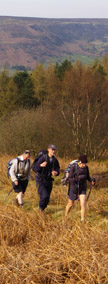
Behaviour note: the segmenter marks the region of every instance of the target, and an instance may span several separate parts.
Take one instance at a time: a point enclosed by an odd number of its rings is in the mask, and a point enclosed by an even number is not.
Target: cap
[[[57,149],[56,145],[52,144],[49,144],[48,147],[48,149],[51,149],[56,150]]]
[[[87,163],[88,162],[87,157],[85,154],[82,154],[80,155],[78,160],[82,162],[83,163]]]
[[[25,150],[24,154],[29,154],[30,156],[30,151],[29,150]]]

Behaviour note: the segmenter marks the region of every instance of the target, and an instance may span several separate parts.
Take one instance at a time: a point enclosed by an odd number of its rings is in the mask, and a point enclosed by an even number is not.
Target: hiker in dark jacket
[[[49,202],[50,196],[52,189],[53,184],[53,180],[52,176],[54,177],[59,175],[59,172],[60,168],[59,163],[56,157],[55,156],[56,146],[52,144],[51,143],[48,147],[48,150],[46,156],[44,155],[41,157],[39,159],[36,164],[35,168],[36,176],[36,184],[38,187],[38,193],[40,197],[39,204],[39,209],[42,211],[46,208]]]
[[[69,199],[68,203],[66,207],[66,208],[65,214],[66,218],[71,209],[74,204],[74,201],[78,199],[79,197],[81,208],[81,221],[84,222],[85,220],[86,199],[87,182],[86,184],[86,182],[87,180],[92,183],[93,186],[95,183],[95,181],[90,177],[89,173],[89,169],[87,165],[87,159],[86,155],[83,154],[79,156],[79,161],[77,165],[77,173],[78,174],[74,175],[75,167],[74,163],[71,167],[70,173],[69,176]]]
[[[13,163],[10,169],[10,176],[12,181],[12,185],[14,190],[17,195],[15,201],[15,203],[21,207],[23,207],[23,197],[27,187],[29,179],[30,179],[30,152],[31,151],[27,150],[20,156],[18,156]]]

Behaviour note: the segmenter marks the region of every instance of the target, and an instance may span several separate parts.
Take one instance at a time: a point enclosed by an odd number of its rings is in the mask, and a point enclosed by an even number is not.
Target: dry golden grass
[[[5,197],[11,187],[11,183],[6,174],[6,167],[9,157],[4,157],[4,163],[0,174],[1,178],[0,199],[1,197],[0,212],[0,284],[73,284],[108,284],[108,189],[92,190],[89,200],[87,204],[86,222],[83,226],[80,222],[80,207],[77,201],[69,216],[68,220],[65,220],[64,215],[65,207],[68,199],[67,194],[67,188],[59,186],[59,179],[55,184],[52,193],[50,203],[44,214],[39,212],[37,208],[38,204],[38,197],[34,181],[31,181],[26,192],[25,197],[24,209],[17,208],[12,204],[12,200],[15,198],[14,191],[5,201]],[[3,159],[1,156],[0,161],[1,163]],[[63,163],[65,166],[65,161]]]
[[[37,211],[32,212],[32,214],[28,214],[21,210],[11,206],[4,208],[1,204],[0,209],[0,217],[1,221],[0,226],[0,271],[0,283],[37,283],[72,283],[104,284],[108,283],[108,273],[107,269],[108,265],[108,229],[103,230],[98,226],[92,226],[89,222],[83,226],[76,220],[69,220],[66,223],[63,219],[58,221],[53,220],[49,214],[44,216]]]

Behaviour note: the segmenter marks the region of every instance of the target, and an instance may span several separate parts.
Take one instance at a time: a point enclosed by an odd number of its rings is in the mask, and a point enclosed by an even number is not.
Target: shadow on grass
[[[24,200],[24,209],[28,211],[32,211],[34,209],[32,208],[37,208],[38,206],[38,202],[35,202],[31,200]]]
[[[55,208],[57,207],[53,206],[50,206],[50,204],[46,210],[46,214],[50,214],[57,217],[57,216],[60,217],[64,211],[63,205],[62,207]]]
[[[101,209],[100,214],[102,217],[106,217],[108,220],[108,211],[102,210]]]

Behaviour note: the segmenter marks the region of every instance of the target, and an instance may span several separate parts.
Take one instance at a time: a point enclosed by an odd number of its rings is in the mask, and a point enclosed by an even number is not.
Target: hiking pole
[[[86,199],[86,201],[88,201],[92,188],[95,184],[96,183],[96,179],[94,178],[92,178],[92,182],[93,182],[95,183],[90,185],[90,189]]]
[[[13,190],[13,187],[8,193],[5,199],[6,200]]]
[[[90,196],[92,188],[93,185],[91,183],[90,188],[86,199],[86,203],[87,202]]]

